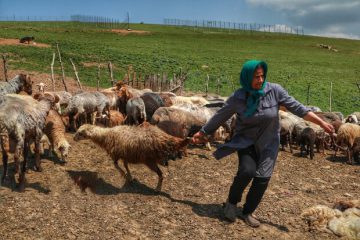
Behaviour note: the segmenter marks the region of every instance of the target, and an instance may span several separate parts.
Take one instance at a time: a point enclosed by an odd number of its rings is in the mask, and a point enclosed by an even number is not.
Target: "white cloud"
[[[315,33],[323,35],[324,34],[328,34],[328,36],[336,36],[350,38],[355,38],[357,39],[360,34],[360,28],[355,26],[360,26],[360,0],[281,0],[246,0],[247,3],[254,7],[264,7],[276,14],[280,13],[286,16],[291,24],[303,26],[306,32],[313,34]]]

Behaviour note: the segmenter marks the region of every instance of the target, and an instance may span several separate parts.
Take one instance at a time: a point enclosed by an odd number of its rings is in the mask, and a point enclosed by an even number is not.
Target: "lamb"
[[[101,117],[103,113],[109,115],[110,105],[108,98],[104,94],[100,92],[83,92],[73,96],[70,101],[68,106],[67,106],[62,115],[69,116],[70,124],[73,130],[77,129],[76,123],[80,116],[84,114],[87,116],[92,114],[92,113],[96,112],[97,117]],[[92,124],[95,124],[95,119],[92,119]]]
[[[21,95],[6,95],[3,102],[0,107],[0,135],[8,135],[10,141],[13,141],[15,145],[14,151],[15,167],[16,167],[15,172],[18,172],[18,160],[22,152],[23,156],[23,163],[19,177],[19,187],[20,191],[23,191],[25,186],[25,175],[27,158],[28,150],[29,152],[30,139],[33,139],[35,143],[35,169],[41,171],[42,169],[40,165],[40,154],[39,150],[40,146],[40,139],[42,135],[42,130],[45,124],[47,114],[55,101],[56,102],[60,99],[56,98],[54,99],[51,95],[41,94],[37,94],[34,96],[39,102],[34,101],[31,97]],[[5,148],[4,141],[1,141],[1,146],[3,157],[3,165],[4,169],[1,181],[3,183],[7,175],[7,168],[8,156]]]
[[[340,126],[340,127],[336,136],[336,141],[338,146],[345,145],[347,146],[347,151],[348,163],[353,164],[352,157],[352,153],[351,149],[352,149],[356,138],[360,136],[360,126],[355,124],[349,123],[345,123]],[[334,155],[336,155],[336,149]]]
[[[22,74],[18,74],[20,75],[17,75],[12,79],[7,82],[0,82],[0,96],[4,96],[6,94],[18,93],[22,91],[23,91],[30,95],[32,94],[32,85],[33,83],[30,78],[29,75]]]
[[[314,130],[312,128],[308,127],[301,132],[300,137],[300,152],[301,158],[303,155],[303,151],[307,152],[306,153],[306,155],[310,155],[310,159],[313,159],[314,155],[314,146],[316,138],[316,134]]]
[[[141,163],[147,166],[158,175],[157,191],[161,191],[163,178],[162,173],[158,166],[162,161],[166,160],[170,157],[181,157],[181,154],[185,152],[190,139],[182,139],[171,136],[167,134],[155,126],[146,123],[141,126],[130,126],[124,125],[111,128],[103,128],[87,124],[80,127],[74,136],[74,140],[77,141],[84,139],[90,139],[99,146],[107,151],[114,163],[115,167],[120,173],[121,175],[125,176],[127,181],[130,182],[133,180],[127,164],[131,163],[137,164]],[[126,170],[126,174],[118,164],[120,158],[123,162]]]
[[[101,126],[105,127],[106,126],[113,127],[118,126],[124,124],[125,120],[125,118],[123,114],[118,111],[114,110],[110,110],[109,119],[108,119],[106,115],[103,115],[101,119],[96,124],[97,126]]]
[[[134,97],[129,100],[128,101],[126,105],[126,112],[127,116],[126,119],[126,123],[131,125],[133,124],[138,125],[143,122],[147,120],[146,110],[145,108],[145,104],[142,98],[138,97]]]
[[[71,147],[65,136],[65,126],[62,120],[60,115],[54,110],[50,110],[46,119],[45,126],[43,130],[44,134],[48,137],[50,144],[50,157],[54,149],[55,147],[61,154],[61,159],[65,162]]]

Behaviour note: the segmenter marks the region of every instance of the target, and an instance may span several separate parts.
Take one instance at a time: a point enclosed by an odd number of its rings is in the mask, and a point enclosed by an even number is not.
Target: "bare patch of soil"
[[[0,45],[11,45],[32,46],[39,47],[50,48],[51,46],[52,45],[42,43],[38,43],[34,41],[29,44],[27,43],[21,43],[20,44],[19,39],[6,39],[0,38]]]
[[[139,35],[146,35],[151,33],[148,31],[134,30],[118,29],[112,29],[111,32],[118,33],[122,35],[134,34]]]

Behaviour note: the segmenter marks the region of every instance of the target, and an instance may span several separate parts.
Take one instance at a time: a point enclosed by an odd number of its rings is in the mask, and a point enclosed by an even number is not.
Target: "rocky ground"
[[[114,167],[109,157],[104,151],[89,141],[73,142],[73,134],[68,133],[67,137],[72,147],[71,153],[65,164],[57,158],[42,157],[43,172],[28,171],[25,193],[17,192],[15,177],[10,178],[8,182],[0,187],[0,239],[293,239],[339,239],[334,234],[326,232],[309,231],[307,224],[301,219],[300,214],[305,208],[320,204],[331,206],[339,199],[360,199],[360,165],[346,165],[344,155],[334,158],[328,151],[326,156],[316,152],[315,159],[300,158],[297,149],[294,154],[287,152],[280,152],[275,170],[268,189],[261,204],[255,213],[262,223],[260,228],[254,229],[247,226],[240,219],[231,225],[222,216],[222,204],[226,200],[229,187],[237,168],[237,156],[232,154],[218,162],[211,156],[211,152],[202,147],[190,147],[187,156],[180,160],[170,161],[169,167],[161,167],[165,177],[162,192],[158,193],[154,191],[158,176],[143,165],[129,165],[133,175],[138,180],[132,184],[127,184]],[[9,169],[14,167],[11,159]],[[0,174],[2,174],[2,166],[0,162]],[[87,187],[84,192],[81,186]],[[80,184],[75,183],[80,179]]]

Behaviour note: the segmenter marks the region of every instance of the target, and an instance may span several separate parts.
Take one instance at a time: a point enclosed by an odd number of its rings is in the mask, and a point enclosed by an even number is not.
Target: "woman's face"
[[[257,67],[254,73],[252,82],[251,87],[255,90],[260,90],[264,81],[264,69],[262,67],[258,67],[258,69]]]

